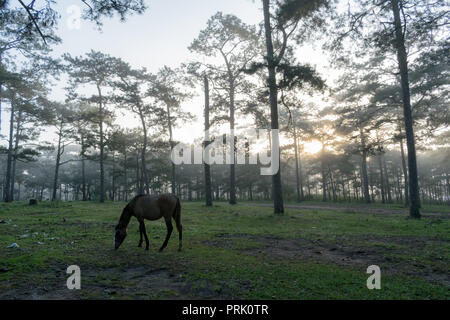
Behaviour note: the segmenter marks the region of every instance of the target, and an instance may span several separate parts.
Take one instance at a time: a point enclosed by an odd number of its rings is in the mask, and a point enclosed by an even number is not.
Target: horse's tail
[[[176,222],[177,226],[182,224],[181,215],[181,206],[179,198],[175,196],[177,201],[176,200],[176,205],[174,210],[174,214],[173,214],[175,222]]]
[[[176,204],[173,215],[179,235],[179,246],[178,251],[181,251],[182,249],[182,230],[181,211],[181,207],[180,200],[176,195]]]

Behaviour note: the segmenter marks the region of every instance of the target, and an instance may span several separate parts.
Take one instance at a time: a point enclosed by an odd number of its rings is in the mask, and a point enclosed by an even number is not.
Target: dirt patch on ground
[[[66,286],[67,275],[64,268],[60,267],[46,271],[46,279],[42,281],[43,285],[28,285],[23,283],[18,286],[14,285],[0,294],[0,299],[5,300],[11,299],[28,300],[45,300],[100,299],[199,299],[203,300],[212,299],[230,299],[229,290],[223,286],[217,287],[205,280],[191,281],[186,280],[186,274],[172,273],[169,269],[159,268],[153,269],[139,266],[124,267],[82,270],[81,290],[69,290]]]
[[[243,254],[260,255],[271,258],[287,260],[315,261],[319,263],[332,264],[354,268],[366,272],[367,267],[371,265],[379,265],[384,274],[389,274],[411,276],[416,276],[427,281],[450,286],[450,277],[448,273],[448,265],[450,261],[446,261],[441,257],[435,257],[436,261],[429,265],[420,264],[415,261],[397,257],[415,253],[430,244],[437,246],[443,241],[437,238],[405,236],[406,237],[396,236],[359,235],[344,236],[337,238],[331,242],[320,239],[308,239],[304,238],[288,239],[272,235],[261,236],[240,234],[234,235],[219,234],[216,239],[205,242],[205,244],[230,249],[234,248],[233,239],[244,238],[261,244],[262,246],[237,249]],[[367,242],[367,245],[360,244]]]

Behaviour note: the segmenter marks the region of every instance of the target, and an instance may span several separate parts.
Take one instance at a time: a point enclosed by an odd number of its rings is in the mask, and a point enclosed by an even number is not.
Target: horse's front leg
[[[146,247],[145,250],[149,250],[149,242],[148,237],[147,235],[144,221],[140,221],[140,225],[141,239],[141,243],[142,241],[142,234],[144,235],[146,243]]]

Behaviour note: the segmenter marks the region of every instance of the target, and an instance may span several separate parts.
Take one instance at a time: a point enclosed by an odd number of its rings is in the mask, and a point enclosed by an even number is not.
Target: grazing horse
[[[117,251],[127,235],[127,227],[132,216],[136,217],[139,223],[140,239],[138,247],[142,247],[143,235],[145,238],[147,251],[149,248],[149,242],[146,231],[144,219],[151,220],[157,220],[164,216],[167,229],[166,239],[159,250],[160,252],[166,247],[173,229],[171,218],[175,220],[176,225],[179,235],[179,244],[178,251],[181,251],[182,245],[182,234],[181,211],[181,207],[179,198],[172,194],[163,194],[159,195],[139,195],[133,198],[124,208],[120,218],[119,222],[115,228],[114,246]]]

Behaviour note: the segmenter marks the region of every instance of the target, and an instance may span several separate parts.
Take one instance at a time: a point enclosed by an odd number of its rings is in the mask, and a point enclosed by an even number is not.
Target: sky
[[[103,19],[103,26],[100,31],[94,23],[82,20],[77,24],[74,18],[83,7],[81,0],[65,0],[60,2],[54,7],[61,15],[58,26],[57,34],[61,37],[62,43],[54,48],[52,55],[57,58],[64,53],[69,53],[73,56],[83,55],[93,49],[121,58],[135,67],[145,67],[151,72],[156,72],[165,65],[175,68],[192,57],[187,47],[198,35],[201,30],[206,27],[207,20],[218,11],[229,14],[234,14],[247,24],[259,24],[263,19],[261,1],[243,0],[146,0],[148,8],[144,14],[129,16],[125,22],[120,22],[118,17]],[[197,116],[197,121],[174,130],[175,139],[192,141],[197,138],[202,136],[202,127],[203,99],[200,91],[198,96],[182,105],[182,108]],[[317,69],[326,79],[329,75],[326,59],[320,49],[309,46],[299,50],[298,61],[307,62],[317,67]],[[63,89],[67,83],[62,81],[53,85],[51,98],[62,101],[66,98]],[[133,127],[138,125],[137,120],[130,114],[122,117],[116,122],[125,127]],[[7,135],[9,114],[2,109],[2,134]],[[52,132],[45,132],[42,138],[49,139],[53,137]]]

